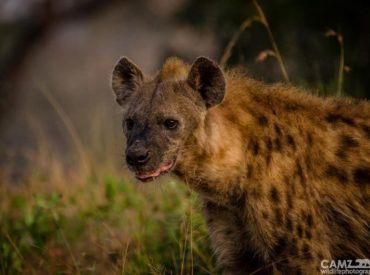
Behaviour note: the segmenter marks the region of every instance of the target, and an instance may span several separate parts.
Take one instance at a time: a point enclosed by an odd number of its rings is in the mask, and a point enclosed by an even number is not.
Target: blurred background
[[[197,207],[190,191],[173,184],[150,201],[147,189],[128,191],[130,177],[124,172],[123,157],[124,140],[121,131],[121,116],[110,89],[110,73],[119,56],[128,56],[148,74],[155,72],[167,57],[176,55],[191,63],[196,56],[204,55],[220,61],[228,44],[244,21],[260,15],[252,1],[242,0],[199,1],[195,0],[0,0],[0,161],[1,211],[0,260],[2,273],[41,270],[71,272],[97,272],[109,266],[114,272],[136,274],[149,271],[156,273],[195,271],[209,273],[217,272],[213,259],[207,254],[208,240],[205,236],[201,219],[193,221]],[[292,83],[304,87],[319,95],[335,95],[338,89],[338,76],[343,72],[342,95],[360,98],[370,98],[370,2],[365,0],[348,1],[340,0],[321,1],[317,0],[261,0],[259,3],[266,17]],[[272,83],[284,80],[278,62],[271,55],[272,45],[266,27],[254,21],[236,39],[226,66],[242,65],[255,78]],[[82,237],[81,231],[89,232],[89,241],[99,244],[93,249],[76,242],[69,243],[65,240]],[[167,225],[168,232],[162,236],[153,225],[164,220],[163,211],[173,223]],[[93,230],[106,231],[106,239],[119,238],[115,244],[99,243],[99,234]],[[154,245],[153,236],[169,240],[169,235],[174,236],[172,242],[163,247]],[[191,240],[199,235],[198,248],[189,247],[188,226],[190,222]],[[132,233],[143,227],[150,231],[139,237]],[[143,252],[145,240],[156,250]],[[66,225],[74,222],[81,228],[75,232]],[[163,203],[168,197],[168,192],[180,198]],[[166,254],[172,245],[179,254]],[[58,204],[58,220],[52,211]],[[81,199],[73,212],[70,205]],[[97,264],[84,266],[83,259]],[[145,256],[150,254],[166,255],[158,258]],[[36,248],[39,257],[29,255]],[[94,230],[87,226],[94,220]],[[63,227],[73,235],[63,234]],[[127,219],[134,228],[127,228]],[[181,197],[191,201],[184,204]],[[137,209],[146,209],[145,215]],[[110,225],[103,227],[102,220]],[[119,195],[123,201],[115,201]],[[118,214],[122,222],[117,223]]]
[[[147,73],[153,73],[168,56],[176,55],[190,62],[200,54],[219,60],[225,47],[244,20],[258,14],[251,1],[234,0],[230,1],[162,0],[113,1],[109,0],[1,0],[0,6],[0,164],[15,163],[18,169],[12,176],[16,178],[27,168],[25,151],[34,150],[41,138],[50,147],[49,154],[63,155],[64,164],[73,165],[73,156],[76,148],[71,145],[70,137],[55,109],[45,96],[45,92],[49,93],[70,119],[87,150],[102,161],[119,157],[117,153],[122,149],[119,109],[115,104],[110,89],[110,73],[117,59],[123,55],[130,57]],[[282,56],[290,78],[294,83],[328,95],[335,91],[340,51],[340,47],[336,39],[324,35],[330,29],[342,34],[344,42],[344,61],[347,69],[344,76],[343,89],[346,95],[365,98],[370,96],[370,5],[368,1],[356,1],[350,4],[346,1],[307,1],[278,0],[261,3]],[[243,32],[235,45],[228,65],[242,64],[253,77],[270,82],[283,80],[275,58],[267,58],[261,62],[255,62],[260,53],[272,47],[263,25],[255,23]]]

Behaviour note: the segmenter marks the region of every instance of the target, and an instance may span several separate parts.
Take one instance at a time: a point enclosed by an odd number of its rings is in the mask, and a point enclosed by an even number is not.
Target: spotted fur
[[[319,98],[285,84],[267,85],[252,79],[239,70],[228,70],[224,72],[212,61],[202,57],[190,66],[177,59],[171,59],[165,63],[159,74],[148,80],[145,92],[141,92],[141,98],[170,97],[170,91],[176,89],[191,99],[191,107],[182,112],[186,103],[171,99],[160,101],[153,100],[156,110],[174,109],[186,122],[192,117],[191,130],[167,139],[181,149],[176,151],[176,164],[172,171],[198,193],[203,203],[203,209],[219,264],[224,268],[226,274],[245,274],[249,272],[256,274],[280,273],[285,274],[319,274],[320,260],[370,258],[370,104],[366,101],[353,101],[349,99]],[[134,76],[126,67],[114,72],[113,85],[119,104],[129,106],[126,116],[141,109],[142,116],[149,117],[155,115],[151,103],[141,99],[135,101],[136,96],[123,94],[123,90],[131,91],[137,86],[137,82],[129,82]],[[168,152],[173,152],[172,147],[157,147],[160,154],[168,156]],[[154,143],[160,132],[152,132],[148,142]],[[137,66],[129,66],[136,72]]]

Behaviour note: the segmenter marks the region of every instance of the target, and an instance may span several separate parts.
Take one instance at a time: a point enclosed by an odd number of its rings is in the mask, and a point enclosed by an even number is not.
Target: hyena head
[[[160,73],[153,79],[147,80],[138,67],[127,58],[123,57],[118,62],[114,69],[112,79],[112,87],[115,94],[117,103],[122,106],[124,111],[123,122],[123,127],[127,142],[125,156],[129,169],[133,171],[138,179],[144,181],[153,179],[164,173],[172,171],[181,160],[181,154],[186,148],[186,143],[196,130],[201,126],[208,109],[218,104],[223,100],[225,92],[225,81],[223,73],[216,63],[204,57],[198,57],[190,68],[176,58],[171,60],[178,64],[182,64],[182,71],[186,71],[180,77],[171,75],[174,71],[166,73],[165,65]]]

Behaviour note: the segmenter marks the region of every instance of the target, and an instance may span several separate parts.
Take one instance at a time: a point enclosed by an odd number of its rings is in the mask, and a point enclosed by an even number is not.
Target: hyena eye
[[[171,130],[176,129],[178,125],[178,121],[173,119],[167,119],[164,121],[164,125],[167,129]]]
[[[125,124],[127,130],[132,130],[132,129],[134,125],[134,121],[131,119],[126,119]]]

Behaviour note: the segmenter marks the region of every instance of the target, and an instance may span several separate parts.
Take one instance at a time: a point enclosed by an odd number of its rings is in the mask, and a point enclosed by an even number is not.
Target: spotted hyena
[[[164,173],[171,172],[187,183],[199,194],[215,252],[219,262],[226,274],[267,273],[298,274],[319,274],[321,260],[326,259],[365,259],[370,257],[370,102],[345,99],[315,97],[288,85],[267,85],[249,78],[240,70],[223,71],[216,63],[204,57],[197,58],[191,66],[176,58],[168,59],[159,72],[152,77],[145,77],[136,65],[124,56],[115,67],[112,79],[112,85],[117,101],[124,109],[123,128],[127,139],[126,158],[128,166],[140,181],[152,180]]]

